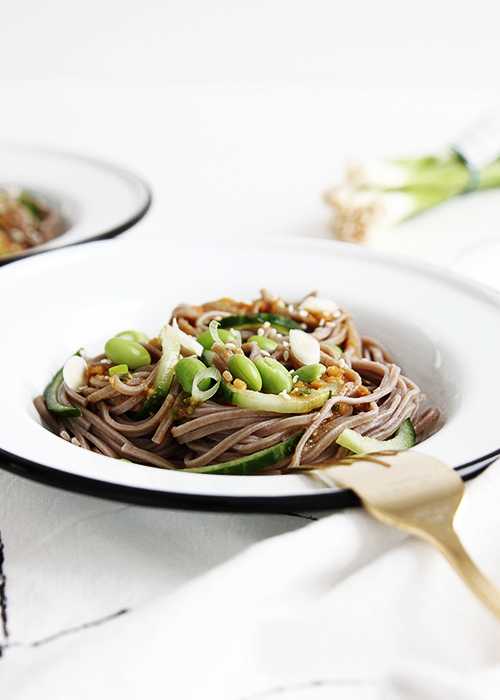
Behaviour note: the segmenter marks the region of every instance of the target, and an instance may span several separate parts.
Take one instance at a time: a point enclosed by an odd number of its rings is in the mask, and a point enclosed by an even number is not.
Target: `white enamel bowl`
[[[95,455],[65,442],[42,427],[32,403],[67,357],[81,347],[98,353],[108,338],[129,327],[155,335],[168,320],[171,311],[179,302],[199,303],[225,296],[243,299],[257,297],[263,287],[293,302],[314,290],[352,312],[361,333],[379,339],[391,352],[407,376],[415,380],[442,413],[441,429],[415,449],[434,455],[460,471],[465,479],[478,473],[500,453],[500,352],[500,296],[491,290],[441,269],[347,244],[293,237],[249,239],[236,236],[223,238],[205,237],[182,238],[147,237],[140,242],[123,239],[98,242],[20,261],[0,269],[0,297],[4,300],[1,319],[0,374],[0,459],[5,468],[40,481],[101,496],[136,502],[171,506],[240,509],[336,508],[350,503],[348,494],[307,475],[257,476],[248,477],[192,474],[155,469]]]

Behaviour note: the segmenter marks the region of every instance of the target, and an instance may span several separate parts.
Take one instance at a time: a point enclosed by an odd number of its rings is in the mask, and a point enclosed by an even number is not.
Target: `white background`
[[[38,145],[90,155],[128,167],[149,181],[155,196],[150,224],[169,235],[197,232],[268,232],[329,236],[330,213],[322,198],[325,190],[341,181],[348,158],[387,157],[432,152],[446,147],[478,116],[498,100],[498,8],[495,2],[457,3],[444,1],[411,3],[392,2],[262,1],[256,2],[146,1],[141,3],[104,1],[81,4],[5,0],[2,4],[0,55],[2,94],[0,137],[11,142]],[[449,263],[473,241],[496,239],[497,197],[488,194],[451,205],[398,229],[388,244],[397,250]]]
[[[56,0],[38,3],[33,0],[4,0],[2,4],[2,39],[0,53],[3,74],[15,79],[59,78],[146,82],[156,80],[180,82],[252,82],[307,84],[334,81],[349,87],[436,90],[491,89],[498,56],[497,25],[497,4],[492,0],[480,0],[472,4],[447,0],[422,0],[416,4],[386,0],[352,0],[348,3],[323,0],[256,0],[252,2],[187,0],[144,1],[90,0],[82,5]]]

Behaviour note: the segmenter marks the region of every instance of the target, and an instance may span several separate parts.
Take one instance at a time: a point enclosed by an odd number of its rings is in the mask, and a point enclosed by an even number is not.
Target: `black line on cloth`
[[[8,639],[7,608],[6,583],[6,578],[4,570],[4,563],[5,559],[4,552],[4,547],[0,531],[0,617],[3,634],[6,640]],[[0,657],[2,654],[2,648],[0,645]]]
[[[129,609],[122,609],[103,618],[83,624],[80,626],[74,628],[63,630],[43,639],[26,644],[19,642],[15,642],[4,645],[3,649],[18,647],[29,647],[34,648],[54,641],[64,636],[77,633],[86,629],[98,626],[129,612]],[[1,652],[1,646],[0,648],[0,654]]]
[[[266,700],[272,698],[279,698],[280,694],[292,691],[298,691],[315,688],[324,687],[322,688],[331,687],[331,688],[373,686],[378,684],[378,681],[366,679],[324,679],[283,686],[279,686],[260,692],[255,695],[247,696],[241,698],[238,700]]]
[[[78,627],[61,631],[41,640],[32,643],[28,646],[35,647],[40,646],[44,644],[49,643],[65,635],[77,633],[88,628],[98,626],[129,612],[129,609],[123,609],[105,617],[91,622],[85,623]]]

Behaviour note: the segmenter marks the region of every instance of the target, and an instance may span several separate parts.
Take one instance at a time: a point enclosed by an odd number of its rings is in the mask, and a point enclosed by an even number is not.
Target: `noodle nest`
[[[296,435],[293,451],[257,473],[262,474],[282,474],[320,466],[325,459],[344,457],[348,452],[335,441],[346,428],[355,430],[361,435],[383,440],[390,438],[405,420],[411,419],[418,443],[434,430],[440,413],[436,407],[425,407],[425,396],[414,382],[405,376],[384,347],[374,339],[360,336],[350,313],[342,309],[304,304],[305,300],[291,304],[262,290],[258,299],[242,303],[226,298],[196,306],[181,304],[172,312],[169,325],[194,340],[228,316],[250,318],[252,314],[275,314],[297,324],[319,344],[320,363],[326,368],[322,376],[309,384],[297,380],[290,395],[305,396],[329,386],[336,388],[321,406],[305,413],[279,412],[242,407],[228,402],[217,392],[207,400],[198,402],[185,392],[174,373],[168,390],[157,408],[145,416],[138,413],[153,393],[162,357],[161,338],[152,338],[142,344],[150,354],[151,363],[122,375],[110,373],[115,365],[105,354],[86,359],[88,371],[84,385],[75,390],[62,381],[56,394],[59,405],[78,408],[80,415],[69,417],[50,410],[43,396],[37,397],[34,402],[44,424],[57,435],[81,448],[111,457],[163,469],[205,469],[258,455],[269,448],[279,447]],[[221,375],[221,381],[230,388],[237,383],[228,370],[229,359],[235,354],[244,354],[253,361],[261,357],[273,358],[291,373],[305,364],[292,350],[289,332],[272,324],[257,322],[252,328],[245,324],[233,330],[234,340],[214,343],[211,348],[211,362]],[[264,350],[251,338],[256,336],[273,341],[271,350]],[[193,353],[181,344],[181,358]]]

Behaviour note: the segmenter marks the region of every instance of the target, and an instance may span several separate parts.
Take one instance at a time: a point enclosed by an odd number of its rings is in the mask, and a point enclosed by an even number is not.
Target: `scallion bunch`
[[[376,162],[354,163],[347,167],[345,183],[328,191],[325,196],[326,202],[333,208],[332,233],[337,239],[359,243],[368,243],[378,229],[394,225],[468,191],[471,180],[471,172],[458,154],[450,150],[441,155]],[[480,172],[480,178],[475,189],[479,190],[500,187],[500,159],[488,165]]]

